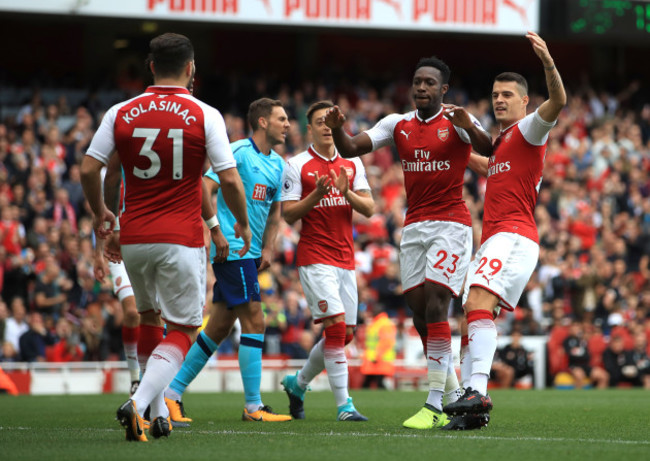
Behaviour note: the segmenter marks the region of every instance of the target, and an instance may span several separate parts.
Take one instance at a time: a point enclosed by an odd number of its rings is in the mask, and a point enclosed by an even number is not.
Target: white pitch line
[[[404,434],[382,433],[334,432],[312,433],[307,434],[303,433],[289,432],[256,432],[224,430],[220,431],[201,431],[193,431],[193,432],[212,435],[245,435],[247,436],[252,434],[267,435],[311,436],[321,437],[326,436],[363,438],[364,437],[416,438],[431,438],[431,436],[436,438],[459,439],[468,440],[466,439],[487,440],[510,441],[516,442],[523,441],[556,442],[572,442],[613,444],[638,445],[650,445],[650,441],[621,440],[611,439],[560,438],[530,437],[511,437],[471,435],[435,434]]]
[[[305,433],[285,431],[278,432],[219,430],[212,431],[184,429],[173,433],[178,434],[235,435],[249,436],[254,435],[268,436],[281,435],[307,437],[327,437],[370,438],[378,437],[395,438],[438,438],[472,440],[490,440],[519,442],[523,441],[542,442],[569,442],[633,445],[650,445],[650,441],[622,440],[610,439],[565,438],[551,437],[552,438],[527,436],[517,437],[510,437],[462,434],[440,434],[424,433],[404,434],[382,433],[337,432]],[[0,430],[35,430],[29,427],[6,427],[0,426]],[[86,429],[86,431],[97,431],[120,432],[124,429]],[[51,428],[55,431],[70,431],[73,429]]]

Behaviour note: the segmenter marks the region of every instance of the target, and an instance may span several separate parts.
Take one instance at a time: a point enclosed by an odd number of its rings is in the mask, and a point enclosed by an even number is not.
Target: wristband
[[[553,65],[548,67],[544,67],[544,70],[550,71],[555,69],[555,65],[553,63]]]
[[[120,226],[119,219],[117,216],[115,219],[115,225],[113,229],[113,231],[118,231],[120,230]]]
[[[214,228],[215,227],[219,226],[219,222],[215,214],[212,217],[205,221],[205,222],[207,226],[210,230]]]

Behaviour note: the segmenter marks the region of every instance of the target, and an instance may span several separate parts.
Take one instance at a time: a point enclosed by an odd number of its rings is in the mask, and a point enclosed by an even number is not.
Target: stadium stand
[[[650,98],[631,71],[607,83],[585,77],[573,69],[567,82],[570,99],[550,137],[543,182],[536,211],[541,243],[540,263],[519,303],[531,316],[503,313],[497,322],[500,334],[507,335],[514,329],[539,332],[547,336],[548,382],[568,368],[562,345],[570,321],[581,320],[588,335],[592,360],[598,365],[612,335],[624,336],[626,349],[632,349],[638,333],[646,335],[646,354],[650,354],[650,235]],[[48,331],[57,343],[56,324],[61,317],[70,322],[86,360],[121,360],[121,310],[108,285],[99,285],[92,277],[93,236],[89,212],[81,194],[77,166],[104,112],[112,104],[145,87],[147,76],[138,69],[105,77],[93,90],[71,83],[69,77],[36,75],[25,85],[0,74],[0,285],[4,309],[0,307],[0,340],[7,342],[7,324],[13,322],[12,304],[15,297],[23,300],[29,312],[41,312]],[[199,71],[196,91],[223,112],[231,142],[248,136],[242,108],[261,94],[282,100],[292,119],[291,134],[281,154],[287,158],[305,149],[309,143],[304,120],[305,109],[313,101],[329,97],[342,107],[352,133],[368,128],[387,113],[410,110],[409,80],[373,74],[355,66],[347,75],[338,67],[312,78],[283,79],[273,72],[250,74],[247,70],[221,69],[216,62]],[[360,307],[388,301],[375,288],[396,251],[403,222],[404,200],[401,170],[394,151],[383,149],[362,157],[377,205],[377,215],[370,220],[355,216]],[[282,311],[273,327],[286,358],[304,357],[320,333],[310,320],[294,264],[297,230],[284,224],[278,235],[275,263],[262,281],[269,309]],[[463,105],[496,134],[489,101],[480,95],[489,94],[489,81],[469,77],[468,66],[460,66],[464,79],[458,78],[446,100]],[[397,356],[404,358],[409,315],[403,297],[390,296],[388,309],[398,326]],[[466,173],[466,198],[479,236],[485,180]],[[21,362],[21,351],[2,346],[0,362]],[[52,307],[39,307],[38,293],[46,293],[49,298],[63,295]],[[490,47],[489,42],[472,51],[480,62],[482,53]],[[236,334],[223,348],[227,352],[237,348]],[[543,100],[541,95],[531,94],[531,108]],[[454,303],[455,330],[461,309]],[[366,46],[371,41],[356,37],[356,44]],[[580,50],[562,55],[566,63]],[[43,357],[54,356],[50,345]],[[475,42],[459,39],[459,45]],[[275,343],[269,352],[278,353]],[[293,306],[297,293],[298,311]]]

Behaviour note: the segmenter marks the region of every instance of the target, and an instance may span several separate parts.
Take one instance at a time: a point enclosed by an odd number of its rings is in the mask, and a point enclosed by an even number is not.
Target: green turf
[[[239,394],[186,394],[184,401],[188,413],[194,420],[191,429],[175,429],[169,439],[153,440],[146,444],[125,442],[123,430],[114,419],[115,410],[127,397],[119,395],[43,397],[30,396],[12,397],[0,395],[0,460],[128,460],[145,457],[156,461],[169,459],[187,461],[203,459],[218,460],[352,460],[356,461],[419,460],[517,460],[643,460],[650,459],[650,393],[642,390],[610,390],[550,391],[491,391],[495,407],[489,427],[480,431],[450,433],[438,430],[416,431],[401,428],[402,421],[417,411],[426,396],[423,392],[352,391],[356,407],[371,420],[367,423],[335,422],[336,412],[332,395],[326,392],[310,392],[306,398],[307,420],[284,423],[254,423],[240,421],[244,397]],[[284,393],[265,394],[265,404],[286,412],[288,404]]]

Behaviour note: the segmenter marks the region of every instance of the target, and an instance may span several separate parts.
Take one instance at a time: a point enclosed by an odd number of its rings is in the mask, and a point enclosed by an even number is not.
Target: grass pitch
[[[191,429],[175,429],[168,439],[155,440],[149,436],[150,443],[129,443],[124,440],[124,431],[114,418],[117,407],[126,400],[126,395],[68,396],[0,396],[0,460],[128,460],[148,457],[153,460],[312,460],[443,460],[576,460],[650,460],[650,391],[627,390],[535,391],[494,390],[491,394],[495,407],[489,427],[479,431],[459,432],[407,430],[400,424],[421,407],[425,398],[424,392],[368,391],[353,391],[355,406],[371,420],[367,423],[335,422],[336,412],[332,394],[327,392],[309,392],[306,397],[306,420],[283,423],[254,423],[241,421],[243,394],[186,394],[184,401],[188,415],[194,419]],[[264,394],[264,402],[279,412],[288,412],[286,394],[278,392]]]

